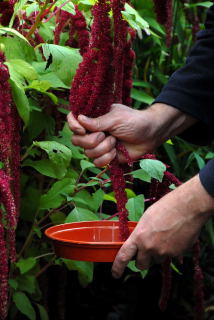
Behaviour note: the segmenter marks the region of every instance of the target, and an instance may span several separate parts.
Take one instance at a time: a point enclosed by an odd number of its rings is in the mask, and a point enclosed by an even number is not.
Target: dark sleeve
[[[208,10],[207,19],[205,25],[205,30],[200,31],[197,35],[197,40],[188,57],[185,66],[175,72],[171,77],[156,99],[154,103],[158,102],[170,105],[182,111],[191,115],[199,120],[199,123],[198,123],[184,133],[182,137],[194,143],[201,144],[208,144],[214,136],[214,74],[214,5]]]
[[[155,101],[156,102],[164,103],[176,108],[195,117],[199,122],[187,130],[182,134],[182,138],[186,139],[193,143],[200,144],[208,144],[214,137],[214,5],[208,10],[207,19],[205,25],[205,30],[199,32],[197,36],[197,40],[188,57],[185,66],[174,73]],[[207,163],[207,164],[199,173],[200,181],[209,194],[214,197],[214,158]]]
[[[207,164],[199,173],[200,180],[202,184],[206,190],[210,195],[214,197],[214,159],[211,159]]]

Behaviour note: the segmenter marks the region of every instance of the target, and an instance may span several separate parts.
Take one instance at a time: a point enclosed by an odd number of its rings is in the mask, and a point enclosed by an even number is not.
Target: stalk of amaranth
[[[121,12],[124,8],[125,0],[113,0],[109,1],[103,0],[98,0],[92,9],[93,21],[91,29],[89,45],[83,56],[83,60],[80,64],[72,83],[70,98],[70,104],[73,114],[77,117],[81,114],[91,117],[98,117],[108,112],[112,103],[120,103],[125,102],[131,105],[130,93],[132,82],[132,69],[135,55],[131,47],[131,44],[134,37],[127,24],[123,18]],[[128,213],[126,208],[127,196],[125,190],[125,185],[124,172],[116,157],[110,164],[110,174],[113,188],[117,202],[117,208],[119,215],[119,219],[120,237],[122,241],[126,240],[129,236],[128,221]],[[118,144],[118,149],[123,152],[129,162],[131,162],[124,147]],[[111,9],[113,13],[113,26],[109,15]]]
[[[20,190],[19,183],[20,174],[19,169],[20,156],[19,143],[19,118],[16,112],[16,110],[12,102],[10,85],[9,84],[9,74],[7,66],[5,64],[5,57],[0,47],[0,161],[1,165],[0,174],[0,203],[1,207],[0,214],[0,289],[0,320],[5,320],[7,316],[8,302],[8,280],[9,266],[10,262],[14,262],[16,260],[15,237],[15,231],[17,223],[20,196],[19,191]]]

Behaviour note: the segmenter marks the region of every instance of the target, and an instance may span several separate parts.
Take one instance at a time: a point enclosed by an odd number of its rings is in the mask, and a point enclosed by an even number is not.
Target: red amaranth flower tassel
[[[4,228],[3,225],[2,212],[0,211],[0,261],[0,320],[6,320],[7,316],[8,308],[8,275],[9,271],[8,266],[8,259],[6,245]]]
[[[198,239],[197,241],[193,247],[193,256],[194,268],[195,274],[194,272],[195,288],[195,315],[194,319],[196,320],[200,320],[204,319],[204,286],[203,279],[204,279],[202,270],[200,266],[200,243]]]
[[[56,20],[56,27],[54,33],[54,44],[59,44],[60,38],[61,33],[65,27],[66,26],[68,25],[70,18],[70,16],[71,14],[63,10],[60,10],[59,15]]]
[[[155,9],[157,17],[157,20],[159,23],[164,25],[166,29],[166,44],[169,48],[171,41],[172,23],[173,18],[172,7],[172,0],[152,0],[154,1]]]
[[[167,257],[169,258],[166,258],[162,265],[162,286],[160,298],[159,302],[159,306],[161,311],[165,311],[167,307],[170,296],[172,281],[172,277],[171,262],[171,258]]]
[[[70,97],[71,110],[76,117],[81,114],[91,117],[97,117],[109,112],[112,102],[122,102],[124,66],[125,54],[126,56],[125,45],[127,42],[127,32],[128,28],[126,23],[122,18],[121,11],[124,7],[124,0],[118,1],[112,0],[112,5],[114,21],[114,39],[112,39],[112,27],[109,14],[111,7],[111,3],[104,0],[100,0],[93,6],[92,13],[94,18],[91,30],[91,37],[89,46],[83,56],[83,60],[78,69],[76,75],[73,80]],[[125,188],[124,172],[116,157],[110,165],[111,177],[113,188],[117,202],[117,208],[119,213],[120,225],[120,232],[121,240],[127,239],[129,232],[127,220],[128,213],[125,207],[127,199]],[[121,146],[120,150],[128,156]],[[132,75],[127,70],[127,77]],[[131,68],[129,63],[129,69]]]
[[[16,220],[17,214],[16,209],[15,202],[14,198],[10,189],[10,182],[11,180],[8,175],[6,175],[4,171],[0,169],[0,196],[1,202],[4,206],[6,212],[7,222],[7,232],[9,244],[9,258],[13,263],[16,259],[15,238],[15,230],[17,223],[17,218]]]
[[[122,99],[122,103],[126,105],[131,106],[132,102],[131,96],[132,82],[132,72],[135,59],[135,53],[133,49],[132,48],[132,44],[135,38],[136,34],[136,33],[133,29],[129,28],[128,31],[129,31],[128,35],[130,38],[127,42],[125,47],[125,51],[128,53],[125,55],[124,66],[124,71],[123,86]]]
[[[89,45],[89,32],[87,29],[87,25],[86,20],[84,16],[80,10],[79,10],[77,4],[75,7],[75,11],[76,11],[75,15],[71,15],[69,38],[67,42],[67,44],[71,46],[72,47],[78,47],[80,50],[81,55],[83,55],[86,51]],[[75,38],[76,35],[76,40]]]

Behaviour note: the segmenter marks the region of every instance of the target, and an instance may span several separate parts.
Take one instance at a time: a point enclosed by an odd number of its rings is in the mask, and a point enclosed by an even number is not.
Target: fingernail
[[[78,120],[87,121],[89,120],[88,117],[87,117],[83,115],[79,115],[78,118]]]

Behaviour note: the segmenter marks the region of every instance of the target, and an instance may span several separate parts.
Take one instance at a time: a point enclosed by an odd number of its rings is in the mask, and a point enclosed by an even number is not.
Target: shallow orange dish
[[[46,236],[52,239],[53,241],[55,251],[58,256],[69,259],[83,261],[106,262],[110,262],[114,261],[116,255],[123,243],[119,238],[119,221],[113,221],[103,220],[101,221],[88,221],[69,223],[54,226],[47,229],[45,231]],[[130,232],[132,232],[136,226],[137,222],[128,221]]]

